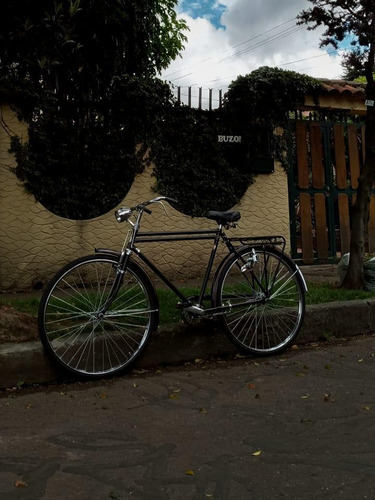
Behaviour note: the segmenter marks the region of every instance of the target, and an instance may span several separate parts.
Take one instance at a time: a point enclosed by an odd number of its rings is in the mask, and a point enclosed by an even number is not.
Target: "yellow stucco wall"
[[[341,110],[350,111],[351,114],[358,115],[365,115],[367,110],[367,106],[365,104],[365,100],[363,95],[338,94],[340,95],[323,95],[319,96],[319,100],[317,104],[313,97],[305,96],[304,105],[312,109],[317,109],[326,111],[333,110]]]
[[[128,227],[126,223],[120,225],[116,222],[112,211],[95,219],[83,221],[75,221],[61,218],[48,211],[29,194],[24,189],[10,168],[15,165],[15,159],[8,153],[10,138],[8,132],[25,136],[26,130],[7,106],[1,106],[0,147],[0,290],[29,290],[39,282],[45,283],[64,264],[80,256],[93,253],[95,247],[120,249]],[[274,174],[256,176],[254,184],[250,186],[240,203],[234,208],[239,210],[242,216],[237,229],[230,232],[234,236],[283,234],[289,242],[289,217],[287,177],[281,165],[276,165]],[[207,261],[211,242],[179,242],[168,245],[167,243],[139,245],[144,251],[171,279],[185,280],[202,275]],[[162,207],[154,205],[151,215],[144,215],[142,230],[194,230],[215,228],[215,222],[202,218],[191,218],[169,207],[167,216]],[[155,183],[151,176],[153,168],[149,168],[136,178],[131,189],[119,206],[128,206],[157,196],[151,187]]]

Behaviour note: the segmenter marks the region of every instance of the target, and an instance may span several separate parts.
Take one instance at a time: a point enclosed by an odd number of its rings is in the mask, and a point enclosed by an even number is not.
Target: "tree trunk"
[[[342,286],[346,288],[359,289],[363,288],[364,284],[363,264],[365,249],[365,239],[367,234],[367,230],[369,217],[369,209],[372,190],[375,178],[375,106],[368,106],[365,123],[366,127],[365,138],[365,161],[359,177],[358,187],[356,201],[353,207],[351,221],[351,237],[349,266],[345,277]],[[374,82],[370,82],[367,86],[366,91],[366,98],[369,100],[375,100],[375,86]]]

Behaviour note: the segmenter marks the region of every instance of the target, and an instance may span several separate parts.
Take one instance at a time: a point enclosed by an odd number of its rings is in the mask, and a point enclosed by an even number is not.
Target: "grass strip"
[[[367,300],[375,297],[375,292],[367,292],[363,290],[348,290],[338,288],[329,284],[316,284],[308,283],[308,292],[306,295],[306,305],[320,304],[338,301]],[[160,306],[160,324],[164,325],[176,323],[180,320],[181,309],[175,308],[179,300],[169,289],[157,289]],[[5,298],[0,296],[0,306],[12,308],[17,311],[29,314],[33,316],[37,315],[39,300],[38,298]],[[199,287],[181,288],[182,293],[188,297],[199,294]]]
[[[316,284],[308,283],[308,292],[306,295],[306,305],[320,304],[338,301],[367,300],[366,299],[375,298],[375,292],[370,292],[363,290],[350,290],[339,288],[336,286],[328,284]]]

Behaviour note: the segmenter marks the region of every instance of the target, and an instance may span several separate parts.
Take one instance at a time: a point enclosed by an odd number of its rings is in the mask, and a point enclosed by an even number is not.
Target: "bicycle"
[[[210,211],[206,217],[218,223],[215,230],[156,232],[139,232],[143,213],[152,214],[149,205],[163,202],[178,203],[169,197],[158,197],[128,208],[120,208],[114,213],[118,222],[127,222],[131,225],[121,251],[106,249],[96,249],[94,254],[76,259],[61,269],[53,278],[44,292],[39,306],[38,319],[40,337],[47,354],[63,368],[77,375],[96,378],[112,375],[130,366],[143,351],[151,334],[157,331],[159,315],[158,297],[153,284],[144,268],[148,268],[169,287],[180,300],[176,307],[195,317],[217,319],[232,342],[247,353],[262,355],[275,354],[291,345],[299,331],[304,319],[306,283],[298,266],[284,253],[286,242],[283,236],[248,237],[228,238],[224,229],[235,228],[241,216],[237,211]],[[187,297],[135,246],[140,243],[153,242],[163,243],[188,240],[213,240],[213,245],[198,296]],[[229,252],[217,267],[209,292],[208,286],[218,246],[221,240]],[[136,260],[143,261],[143,267]]]

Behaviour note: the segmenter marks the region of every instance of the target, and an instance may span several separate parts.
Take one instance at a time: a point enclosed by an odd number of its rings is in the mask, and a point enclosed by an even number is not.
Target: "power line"
[[[332,52],[327,52],[323,54],[321,54],[314,56],[309,57],[286,63],[284,63],[278,66],[284,66],[300,62],[316,58],[322,57],[326,55],[331,55],[336,53],[336,51],[330,51]]]
[[[294,17],[282,23],[281,23],[274,27],[267,30],[262,33],[248,39],[230,48],[233,49],[234,49],[244,44],[254,40],[278,28],[296,19],[296,17]],[[231,49],[227,49],[227,50],[223,52],[226,52]]]
[[[184,78],[193,74],[193,72],[189,73],[185,75],[183,75],[172,80],[175,81],[176,81],[180,79]]]
[[[227,61],[234,57],[237,57],[244,54],[262,47],[279,40],[291,35],[305,28],[302,26],[292,26],[276,34],[270,38],[262,41],[254,45],[236,53],[219,60],[216,62],[219,64]],[[172,82],[186,77],[191,75],[192,73],[190,72],[179,77],[172,79]]]
[[[241,53],[245,53],[260,47],[268,44],[283,38],[292,34],[299,30],[299,28],[298,28],[294,30],[294,31],[277,38],[266,41],[263,43],[256,46],[252,47]],[[191,75],[193,73],[191,72],[171,80],[173,81],[172,82],[185,78]],[[218,61],[218,63],[221,63],[227,61],[233,57],[240,55],[241,54],[235,54],[233,55]]]
[[[223,54],[238,47],[254,40],[270,32],[275,30],[284,25],[287,24],[296,19],[296,17],[294,17],[277,25],[261,33],[250,38],[223,51]],[[181,69],[165,75],[164,78],[167,78],[171,76],[184,70],[186,68],[185,67]],[[204,59],[198,62],[201,63],[206,62],[212,59],[212,57],[209,57]]]
[[[212,62],[212,64],[220,64],[230,60],[233,58],[238,57],[292,35],[305,28],[295,24],[279,31],[268,38],[259,41],[252,45],[218,60]],[[222,54],[253,41],[288,24],[296,19],[296,16],[290,19],[281,23],[236,45],[222,52]],[[312,59],[317,58],[336,53],[336,50],[318,55],[287,62],[279,65],[281,67]],[[198,86],[207,83],[215,83],[227,78],[233,78],[239,75],[227,75],[225,76],[219,76],[201,83],[190,84],[189,87]],[[191,71],[190,72],[172,79],[172,83],[192,75],[195,72]],[[180,73],[186,68],[186,66],[181,69],[168,74],[164,78]],[[213,57],[209,57],[199,62],[203,63],[215,58]]]
[[[233,57],[237,57],[252,51],[279,40],[291,35],[304,28],[305,27],[294,26],[281,31],[270,38],[262,41],[254,45],[229,56],[220,60],[219,63],[229,60]]]
[[[231,75],[219,76],[215,78],[210,80],[206,80],[202,82],[186,85],[186,87],[193,87],[198,86],[198,87],[206,84],[213,83],[228,78],[233,78],[238,76],[238,74],[233,74]],[[336,51],[331,51],[329,52],[325,52],[325,53],[305,58],[292,61],[278,65],[276,66],[281,67],[287,65],[289,65],[308,60],[332,55],[332,54],[336,54]],[[316,65],[312,66],[305,68],[300,69],[297,71],[301,71],[314,68]],[[221,88],[219,87],[213,87],[216,88]]]

